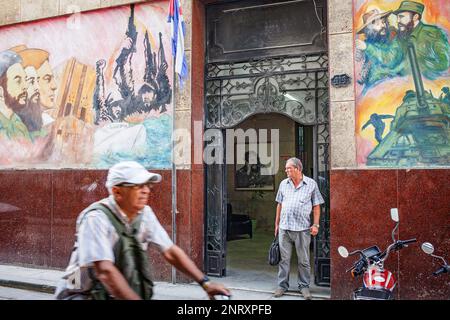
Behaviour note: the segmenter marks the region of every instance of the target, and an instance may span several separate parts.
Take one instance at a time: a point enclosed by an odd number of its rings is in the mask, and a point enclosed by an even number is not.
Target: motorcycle
[[[408,244],[416,242],[416,239],[402,240],[395,240],[395,234],[399,225],[399,218],[397,208],[391,208],[391,219],[397,223],[392,232],[392,242],[383,252],[375,245],[362,250],[356,250],[350,253],[343,245],[338,248],[339,253],[344,259],[359,253],[359,258],[350,269],[346,270],[346,272],[350,271],[353,278],[363,275],[363,286],[354,290],[351,295],[351,300],[394,300],[393,291],[396,285],[396,281],[392,273],[388,270],[384,268],[384,263],[391,252],[399,250],[408,246]]]
[[[440,274],[445,273],[449,273],[450,271],[450,267],[444,258],[440,256],[434,255],[434,247],[431,243],[427,242],[425,242],[421,245],[421,249],[427,254],[431,255],[431,256],[442,260],[444,262],[443,263],[439,269],[434,272],[433,273],[434,276],[438,276]]]

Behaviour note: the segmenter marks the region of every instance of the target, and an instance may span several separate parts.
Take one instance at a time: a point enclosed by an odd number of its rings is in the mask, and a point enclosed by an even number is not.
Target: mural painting
[[[449,43],[450,25],[450,7],[447,0],[424,0],[408,1],[386,0],[354,0],[355,69],[357,162],[359,166],[400,167],[450,166],[450,47]]]
[[[124,6],[79,14],[75,24],[72,16],[62,17],[0,28],[0,168],[22,167],[27,168],[106,168],[120,160],[135,160],[150,168],[169,168],[171,164],[171,141],[173,116],[170,26],[167,22],[167,1],[159,1],[146,4]]]

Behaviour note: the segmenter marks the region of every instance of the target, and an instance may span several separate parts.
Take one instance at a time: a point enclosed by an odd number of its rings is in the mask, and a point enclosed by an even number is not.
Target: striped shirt
[[[310,218],[312,207],[325,203],[322,196],[315,181],[307,176],[303,175],[303,178],[299,185],[295,188],[291,178],[286,178],[280,183],[277,195],[275,201],[282,205],[280,216],[279,228],[281,229],[293,231],[303,231],[309,229],[311,225]]]
[[[115,228],[103,211],[99,210],[88,211],[85,209],[79,216],[76,223],[77,235],[77,239],[74,250],[71,256],[70,261],[62,280],[58,285],[56,296],[62,291],[70,290],[70,293],[80,293],[88,291],[91,286],[91,281],[88,275],[88,267],[92,266],[95,261],[110,261],[114,263],[114,254],[113,249],[119,238]],[[143,249],[147,251],[148,243],[154,243],[161,253],[170,248],[173,244],[167,233],[161,225],[153,211],[149,206],[145,206],[143,210],[138,214],[143,214],[140,226],[136,236]],[[112,211],[124,224],[128,228],[132,228],[132,224],[130,224],[127,217],[120,209],[112,196],[99,201],[108,206]]]

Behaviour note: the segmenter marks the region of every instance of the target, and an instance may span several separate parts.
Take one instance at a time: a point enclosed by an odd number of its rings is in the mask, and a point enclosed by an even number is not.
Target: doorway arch
[[[315,284],[328,286],[330,274],[329,246],[329,163],[328,100],[328,59],[325,53],[318,54],[265,58],[261,60],[252,60],[235,63],[211,63],[207,65],[206,84],[205,129],[220,129],[224,134],[226,129],[231,129],[253,116],[263,114],[269,116],[273,114],[281,114],[293,120],[298,124],[296,134],[298,139],[304,136],[300,128],[307,126],[312,128],[313,144],[313,177],[317,182],[326,202],[322,210],[320,234],[314,238],[315,266]],[[226,275],[226,207],[226,166],[222,164],[206,165],[206,250],[205,254],[206,269],[210,275],[222,276]],[[219,139],[215,138],[207,142],[206,148],[223,148],[227,153],[225,138]],[[300,156],[300,149],[291,156]]]
[[[314,239],[315,265],[315,285],[329,286],[330,280],[329,209],[329,189],[328,60],[326,38],[326,0],[305,1],[301,0],[241,0],[239,1],[219,1],[206,6],[206,50],[204,108],[204,130],[215,129],[222,135],[213,135],[205,142],[205,150],[223,150],[226,154],[225,131],[235,127],[250,117],[260,114],[282,114],[297,122],[297,128],[312,127],[313,145],[313,177],[317,182],[326,202],[322,209],[320,233]],[[225,164],[221,163],[205,164],[205,268],[210,275],[226,276],[226,236],[227,216]],[[300,139],[302,133],[299,129],[295,137]]]

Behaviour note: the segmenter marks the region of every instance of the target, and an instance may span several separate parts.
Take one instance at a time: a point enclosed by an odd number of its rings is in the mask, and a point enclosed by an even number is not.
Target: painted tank
[[[408,56],[411,66],[415,89],[406,91],[401,105],[397,108],[395,116],[391,123],[390,131],[369,155],[367,161],[367,165],[384,167],[389,166],[441,166],[450,164],[450,104],[444,99],[435,98],[431,92],[425,91],[415,51],[414,45],[410,43],[408,47]]]

